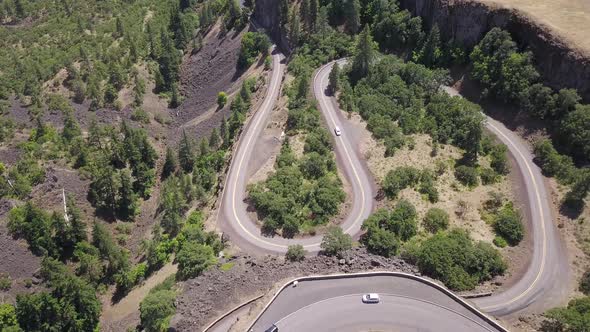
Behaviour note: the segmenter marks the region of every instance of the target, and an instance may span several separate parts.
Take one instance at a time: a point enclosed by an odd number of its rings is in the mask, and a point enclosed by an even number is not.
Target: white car
[[[334,131],[336,136],[341,136],[341,131],[339,127],[335,127]]]
[[[364,294],[362,297],[362,301],[365,303],[378,303],[380,302],[380,298],[378,294],[374,293],[370,293],[368,294]]]

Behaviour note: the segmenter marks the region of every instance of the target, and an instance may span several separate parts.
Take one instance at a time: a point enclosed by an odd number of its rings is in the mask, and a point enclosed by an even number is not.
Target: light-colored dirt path
[[[146,280],[141,286],[134,289],[125,297],[120,301],[114,305],[106,304],[103,307],[103,311],[102,320],[104,321],[113,322],[121,320],[131,314],[138,312],[140,303],[147,295],[151,289],[161,283],[167,278],[177,272],[177,265],[170,263],[168,263]]]

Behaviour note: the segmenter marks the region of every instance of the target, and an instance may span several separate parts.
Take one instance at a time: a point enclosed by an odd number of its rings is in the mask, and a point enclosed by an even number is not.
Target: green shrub
[[[473,289],[479,283],[490,279],[499,274],[503,274],[507,267],[498,251],[488,244],[481,242],[474,243],[466,231],[457,229],[447,232],[440,232],[423,242],[417,255],[417,265],[422,273],[442,281],[449,288],[457,291]]]
[[[459,182],[466,186],[472,187],[477,186],[478,182],[478,173],[476,168],[464,165],[459,166],[455,167],[455,176]]]
[[[590,270],[587,270],[583,275],[580,282],[579,289],[580,291],[586,295],[589,295],[590,293]]]
[[[12,282],[11,278],[7,275],[1,275],[0,278],[0,290],[3,291],[9,291],[12,286]]]
[[[503,248],[507,246],[508,244],[506,240],[504,238],[500,236],[496,236],[493,241],[494,245],[495,245],[500,248]]]
[[[241,47],[238,63],[239,68],[244,69],[249,67],[254,61],[259,54],[267,55],[270,45],[270,41],[267,36],[263,33],[253,32],[248,32],[242,36]]]
[[[352,239],[350,235],[344,233],[340,227],[336,226],[330,226],[327,231],[323,238],[320,246],[324,254],[331,256],[340,256],[343,252],[352,248]]]
[[[386,195],[391,199],[395,199],[401,190],[406,188],[415,186],[419,182],[420,178],[420,171],[413,167],[408,166],[406,167],[399,167],[395,169],[388,172],[382,184],[383,189]]]
[[[217,102],[219,108],[223,108],[226,104],[228,99],[228,97],[226,93],[222,91],[218,93]]]
[[[439,231],[446,230],[449,225],[449,216],[447,212],[439,208],[430,208],[427,212],[424,218],[423,223],[425,229],[431,233],[436,233]]]
[[[363,242],[367,248],[368,252],[386,257],[392,257],[396,255],[400,246],[400,242],[394,233],[385,229],[377,227],[369,227],[367,233],[363,237]]]
[[[590,323],[587,318],[590,313],[590,297],[585,297],[571,300],[568,304],[566,308],[554,308],[545,313],[546,320],[542,324],[541,331],[548,332],[569,332],[588,331],[590,328]]]
[[[195,277],[202,273],[215,262],[215,258],[213,250],[210,246],[200,244],[193,242],[187,242],[182,247],[176,256],[176,260],[178,263],[178,273],[181,279],[187,279]]]
[[[304,260],[305,256],[305,251],[303,246],[299,244],[295,245],[290,245],[286,253],[286,259],[290,261],[300,261]]]
[[[140,304],[140,311],[141,325],[148,332],[160,332],[167,331],[169,326],[169,320],[175,312],[175,306],[174,304],[176,296],[175,292],[170,290],[158,290],[160,291],[150,292]]]
[[[524,227],[521,221],[521,217],[519,212],[513,207],[512,202],[504,206],[498,213],[494,221],[494,229],[496,233],[505,239],[509,244],[513,246],[518,244],[523,239],[524,235]]]
[[[150,122],[150,118],[147,112],[145,111],[140,107],[135,107],[131,115],[131,119],[138,122],[145,124],[149,124]]]
[[[480,175],[482,183],[482,184],[486,185],[491,184],[498,182],[499,178],[498,174],[491,168],[484,168],[480,170]]]
[[[7,303],[0,303],[0,331],[23,331],[18,328],[18,324],[15,307],[11,304]],[[9,328],[16,328],[13,330]]]

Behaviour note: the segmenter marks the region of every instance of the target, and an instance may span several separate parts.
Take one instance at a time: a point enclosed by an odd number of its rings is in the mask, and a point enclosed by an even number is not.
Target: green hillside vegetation
[[[0,66],[4,69],[0,75],[0,98],[6,98],[13,93],[19,96],[30,96],[33,108],[42,108],[42,83],[49,80],[62,68],[67,68],[66,86],[75,94],[77,103],[89,99],[92,109],[114,105],[118,91],[133,81],[133,64],[147,63],[154,78],[159,92],[172,92],[178,81],[178,73],[182,51],[189,47],[197,30],[205,30],[213,23],[217,13],[226,10],[225,1],[177,1],[140,0],[128,2],[112,1],[51,1],[5,0],[0,7],[0,19],[16,22],[29,18],[32,22],[16,28],[0,27]],[[198,12],[191,9],[199,5]]]

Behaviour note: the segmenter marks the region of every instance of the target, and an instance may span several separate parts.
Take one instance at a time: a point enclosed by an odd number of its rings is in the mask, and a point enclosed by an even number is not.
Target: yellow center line
[[[495,134],[502,136],[513,147],[524,162],[532,182],[540,215],[542,238],[542,249],[541,264],[538,273],[533,281],[526,290],[517,296],[506,302],[499,304],[492,305],[487,307],[483,307],[482,310],[488,310],[499,307],[507,306],[517,301],[527,295],[535,286],[540,279],[544,271],[547,249],[547,239],[544,214],[541,202],[541,198],[539,193],[538,186],[529,162],[512,140],[498,129],[496,126],[488,122],[487,125],[497,133]]]
[[[233,215],[241,229],[247,234],[258,242],[263,243],[269,246],[284,249],[288,248],[288,246],[274,243],[263,239],[253,234],[243,225],[241,220],[238,215],[236,207],[236,198],[237,186],[241,171],[244,170],[243,165],[246,153],[241,153],[237,167],[236,176],[234,180],[232,194],[232,209]],[[362,212],[365,207],[365,193],[358,174],[346,145],[343,141],[344,150],[356,180],[359,186],[361,194],[361,208],[358,215],[353,223],[345,232],[350,232],[362,217]],[[278,54],[275,58],[275,68],[279,68],[274,72],[270,83],[269,94],[260,109],[264,112],[270,105],[272,94],[280,77],[280,60]],[[320,96],[316,96],[324,106],[334,126],[337,124],[327,106],[324,98]],[[252,129],[255,132],[265,117],[261,115],[259,115]],[[255,135],[250,135],[247,140],[245,146],[239,150],[244,151],[248,149]],[[320,69],[314,78],[314,83],[320,73],[332,64],[328,64]],[[304,248],[308,248],[317,247],[320,242],[308,245],[305,245]],[[322,87],[325,79],[321,83]]]

